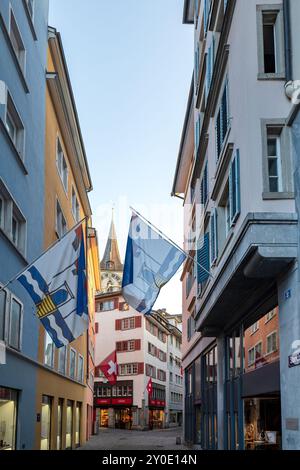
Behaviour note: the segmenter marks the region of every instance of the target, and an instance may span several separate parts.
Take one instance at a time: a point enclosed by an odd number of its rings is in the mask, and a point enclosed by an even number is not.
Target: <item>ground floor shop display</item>
[[[18,393],[17,391],[6,388],[0,387],[0,450],[14,450],[16,445],[16,431],[17,415]]]

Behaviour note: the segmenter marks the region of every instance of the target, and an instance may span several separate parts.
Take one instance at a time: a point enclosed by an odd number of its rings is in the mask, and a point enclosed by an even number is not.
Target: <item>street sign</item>
[[[288,358],[289,368],[295,367],[300,365],[300,351],[299,353],[292,355],[291,354]]]

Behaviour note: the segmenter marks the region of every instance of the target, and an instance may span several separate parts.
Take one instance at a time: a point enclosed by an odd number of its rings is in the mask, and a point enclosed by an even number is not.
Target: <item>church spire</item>
[[[121,262],[116,233],[114,221],[114,208],[112,211],[112,219],[109,233],[104,255],[100,264],[101,270],[112,271],[116,271],[118,272],[123,271],[123,265]]]

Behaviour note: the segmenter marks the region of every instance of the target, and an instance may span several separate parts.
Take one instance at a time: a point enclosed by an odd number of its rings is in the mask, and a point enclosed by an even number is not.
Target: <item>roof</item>
[[[110,229],[106,246],[102,260],[100,264],[101,270],[116,271],[123,271],[123,265],[121,261],[120,256],[114,221],[113,216],[112,219]]]

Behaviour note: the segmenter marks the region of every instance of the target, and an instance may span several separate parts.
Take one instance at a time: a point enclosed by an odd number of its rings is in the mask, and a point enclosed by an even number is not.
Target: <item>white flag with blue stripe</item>
[[[186,258],[186,254],[153,230],[150,225],[143,221],[137,214],[133,214],[131,220],[127,244],[122,286],[123,290],[123,295],[127,303],[136,310],[144,314],[149,314],[159,294],[161,288],[172,278]]]
[[[72,342],[86,331],[88,327],[88,312],[85,249],[82,224],[72,230],[55,245],[51,248],[26,270],[17,279],[27,291],[36,305],[36,314],[49,334],[57,348]]]

